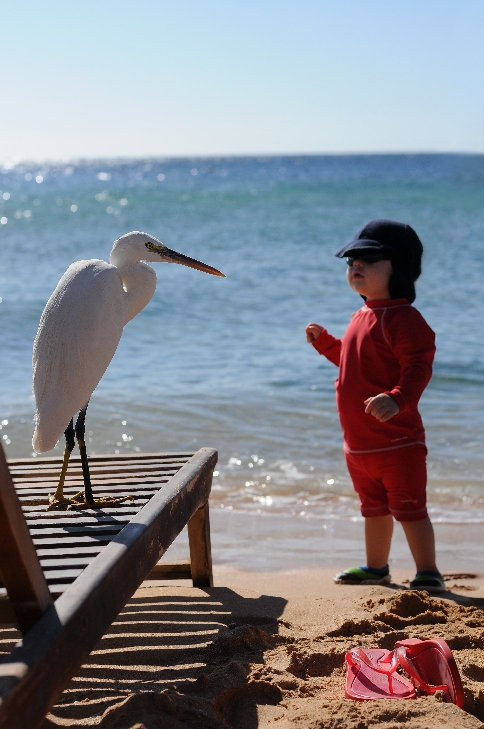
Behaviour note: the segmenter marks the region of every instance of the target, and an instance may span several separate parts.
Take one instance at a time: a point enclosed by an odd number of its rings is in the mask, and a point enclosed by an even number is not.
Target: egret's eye
[[[155,244],[151,242],[145,242],[145,247],[149,250],[153,252],[159,253],[163,250],[164,246],[162,246]]]

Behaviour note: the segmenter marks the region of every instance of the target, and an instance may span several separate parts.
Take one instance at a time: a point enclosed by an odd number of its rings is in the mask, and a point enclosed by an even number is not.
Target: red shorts
[[[426,501],[426,484],[427,480],[426,463],[427,448],[421,444],[402,448],[365,454],[357,454],[345,452],[347,465],[354,487],[360,498],[361,513],[365,517],[377,517],[391,514],[399,522],[424,520],[427,516]]]

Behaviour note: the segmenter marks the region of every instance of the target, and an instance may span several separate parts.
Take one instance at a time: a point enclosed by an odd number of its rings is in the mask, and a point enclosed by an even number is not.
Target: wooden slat
[[[103,459],[96,461],[89,458],[90,467],[92,466],[93,472],[97,472],[101,473],[107,470],[115,471],[117,469],[139,469],[143,467],[152,468],[152,467],[165,468],[175,468],[187,462],[189,458],[177,459],[165,459],[153,457],[135,460],[121,459],[115,461],[103,458]],[[57,458],[48,463],[38,463],[35,459],[31,464],[16,465],[12,464],[12,474],[39,474],[44,473],[48,474],[54,472],[58,467],[59,458]],[[82,468],[80,461],[71,457],[69,464],[70,471],[76,472]]]
[[[194,450],[189,451],[179,451],[147,452],[135,452],[119,454],[108,453],[100,454],[93,454],[89,456],[89,460],[95,462],[100,460],[105,461],[113,460],[116,461],[136,461],[155,458],[160,459],[181,458],[190,459],[194,454]],[[32,464],[55,462],[59,460],[56,456],[38,456],[34,459],[30,458],[13,458],[8,460],[12,465],[23,464]],[[72,455],[72,461],[80,463],[80,455]]]
[[[155,484],[162,480],[166,481],[177,472],[179,468],[168,471],[161,471],[143,472],[124,474],[116,474],[116,476],[92,477],[91,481],[97,488],[123,486],[128,487],[130,483],[137,484],[147,483],[149,488],[153,488],[153,484]],[[37,479],[31,478],[20,481],[14,477],[14,481],[20,497],[26,495],[30,492],[36,493],[40,496],[43,497],[57,487],[60,467],[58,473],[51,476],[43,476]],[[76,489],[78,491],[84,488],[84,484],[82,474],[78,475],[74,475],[70,474],[65,481],[66,487],[72,490]]]
[[[73,584],[72,580],[68,582],[52,583],[49,588],[51,593],[55,600],[56,600]]]
[[[0,679],[0,729],[35,729],[110,624],[185,525],[208,500],[217,453],[212,449],[201,449],[139,512],[65,591],[29,632],[1,666]]]
[[[18,500],[3,450],[0,444],[0,577],[7,591],[20,628],[25,632],[31,627],[52,604],[52,598],[36,554],[35,549]]]
[[[169,479],[160,479],[155,484],[144,487],[144,484],[135,484],[132,486],[129,484],[118,489],[96,489],[96,496],[102,496],[104,497],[113,496],[117,498],[122,497],[133,497],[134,501],[130,499],[120,502],[115,505],[104,505],[101,510],[99,507],[90,507],[85,510],[95,513],[104,513],[109,509],[115,512],[120,509],[126,508],[141,501],[149,500]],[[43,509],[45,513],[50,502],[44,495],[39,496],[19,495],[20,502],[26,514],[28,514],[30,509],[34,513],[38,513]],[[48,512],[50,516],[67,511],[67,509],[57,508]],[[80,490],[78,489],[63,490],[66,495],[71,497]],[[70,509],[70,513],[76,513],[76,510]]]
[[[102,483],[102,482],[112,480],[135,478],[140,474],[145,478],[153,478],[170,476],[177,472],[184,464],[180,463],[174,465],[169,468],[163,468],[158,465],[151,468],[144,464],[136,469],[135,467],[131,468],[119,469],[116,472],[108,470],[92,474],[92,480]],[[47,485],[51,482],[57,483],[60,467],[53,471],[31,473],[22,477],[12,474],[15,482],[20,489],[26,488],[31,484],[37,485],[43,482],[47,483]],[[66,483],[72,482],[76,484],[82,481],[82,472],[73,470],[66,475]]]
[[[40,517],[36,519],[27,519],[27,524],[34,529],[57,529],[61,527],[66,530],[70,527],[75,527],[79,528],[83,527],[113,525],[120,525],[129,521],[129,516],[122,514],[112,516],[108,514],[100,514],[95,516],[91,516],[83,513],[82,518],[76,518],[76,511],[72,512],[62,512],[58,513],[58,518],[45,518]]]
[[[121,504],[112,508],[103,507],[103,512],[107,517],[126,516],[130,517],[139,511],[149,500],[155,492],[149,495],[149,498],[137,499],[133,502],[126,502],[129,506],[124,506]],[[23,507],[24,514],[29,525],[33,526],[38,522],[42,522],[46,517],[45,507]],[[74,513],[76,512],[67,512],[67,516]],[[85,510],[92,514],[96,513],[93,511]]]
[[[99,484],[110,483],[114,484],[125,481],[134,480],[134,482],[147,480],[155,481],[159,478],[168,478],[176,473],[183,464],[179,464],[177,468],[164,469],[156,468],[149,470],[145,468],[131,471],[119,471],[114,476],[112,471],[101,474],[92,474],[92,480]],[[55,473],[51,473],[39,475],[32,475],[20,481],[14,476],[16,482],[21,493],[25,488],[49,488],[52,483],[57,484],[60,469]],[[82,482],[82,473],[69,473],[66,477],[66,484],[70,483],[73,487]]]
[[[115,471],[106,470],[102,472],[93,472],[92,476],[94,480],[101,482],[108,480],[114,480],[126,478],[137,478],[140,474],[143,478],[155,478],[159,476],[170,476],[177,472],[184,463],[180,463],[166,468],[162,468],[158,465],[149,468],[146,464],[136,469],[134,466],[130,469],[126,468]],[[25,476],[21,482],[14,472],[13,476],[18,485],[21,490],[31,483],[37,484],[51,481],[57,484],[60,468],[55,471],[44,473],[35,472]],[[73,471],[67,473],[66,482],[78,482],[82,481],[82,472]]]
[[[139,473],[136,477],[132,476],[121,478],[121,475],[114,479],[106,479],[102,480],[93,478],[91,480],[94,486],[101,489],[120,488],[126,489],[131,485],[146,485],[147,489],[159,483],[168,481],[179,469],[168,472]],[[58,478],[49,482],[43,478],[37,482],[31,480],[17,488],[19,497],[24,497],[28,495],[39,495],[41,498],[51,490],[57,487]],[[84,485],[82,475],[76,480],[65,478],[66,489],[75,490],[82,489]]]
[[[96,555],[101,551],[102,546],[90,543],[86,544],[76,544],[76,546],[64,546],[64,539],[61,544],[57,542],[49,547],[44,545],[36,549],[38,557],[42,562],[42,558],[47,557],[77,557]]]
[[[40,563],[45,572],[46,569],[53,569],[60,568],[58,569],[65,568],[66,560],[60,557],[54,558],[48,557],[50,558],[46,558],[40,559]],[[79,556],[69,558],[69,565],[72,567],[78,567],[80,566],[85,567],[91,562],[92,562],[96,555],[90,555],[92,556],[78,557]]]
[[[169,564],[161,562],[155,565],[145,579],[146,580],[156,580],[179,579],[192,579],[191,562],[183,562],[181,561]]]
[[[88,534],[73,534],[75,535],[65,534],[62,537],[62,546],[73,547],[76,545],[89,544],[106,544],[111,541],[113,532],[97,532],[96,534],[92,533]],[[33,536],[32,539],[35,547],[47,547],[51,545],[54,547],[58,547],[60,543],[59,537],[53,537],[45,536],[42,540],[42,536],[38,537]]]
[[[193,452],[182,454],[142,454],[138,457],[131,455],[115,455],[111,454],[89,455],[89,463],[93,470],[105,467],[108,463],[111,468],[122,467],[132,465],[138,465],[144,462],[165,464],[176,463],[184,464],[193,456]],[[47,458],[23,459],[8,459],[12,474],[39,471],[43,469],[49,470],[53,470],[58,467],[59,457],[51,457]],[[81,468],[81,463],[79,457],[72,456],[69,463],[69,469]]]
[[[72,582],[80,575],[84,568],[84,567],[75,569],[75,568],[68,569],[50,570],[44,570],[44,574],[46,579],[50,584],[62,582],[63,583],[68,583]]]

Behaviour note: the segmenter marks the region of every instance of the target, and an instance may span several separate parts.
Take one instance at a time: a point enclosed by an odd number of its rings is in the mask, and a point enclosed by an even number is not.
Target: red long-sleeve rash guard
[[[431,377],[435,348],[435,334],[417,310],[405,299],[368,301],[352,318],[343,339],[337,339],[324,330],[313,344],[317,351],[339,367],[339,376],[335,383],[338,410],[347,452],[359,453],[384,451],[418,443],[425,444],[425,433],[418,408],[418,402]],[[399,406],[399,413],[383,424],[373,416],[365,413],[365,400],[384,392],[391,396]]]

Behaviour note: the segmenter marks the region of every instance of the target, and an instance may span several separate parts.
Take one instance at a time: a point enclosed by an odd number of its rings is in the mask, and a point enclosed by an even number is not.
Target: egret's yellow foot
[[[127,500],[134,502],[134,497],[130,495],[119,497],[103,497],[94,499],[94,504],[87,502],[83,492],[80,492],[83,500],[79,499],[79,494],[75,495],[68,506],[67,511],[72,510],[81,509],[100,508],[108,506],[112,506],[116,504],[121,503]]]
[[[47,507],[47,511],[56,509],[58,507],[63,507],[74,502],[72,498],[67,498],[63,496],[60,497],[55,494],[49,494],[48,498],[49,502],[49,506]]]

